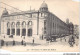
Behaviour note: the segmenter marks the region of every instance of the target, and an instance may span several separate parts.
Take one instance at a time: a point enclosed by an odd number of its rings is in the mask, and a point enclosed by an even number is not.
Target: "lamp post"
[[[39,12],[38,10],[37,22],[37,36],[39,33]]]

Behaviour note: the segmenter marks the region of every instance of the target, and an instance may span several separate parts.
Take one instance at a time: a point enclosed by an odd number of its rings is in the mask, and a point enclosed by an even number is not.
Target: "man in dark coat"
[[[69,39],[70,48],[71,46],[72,48],[75,43],[75,40],[73,36],[70,38]]]
[[[33,45],[34,43],[34,37],[33,39]]]

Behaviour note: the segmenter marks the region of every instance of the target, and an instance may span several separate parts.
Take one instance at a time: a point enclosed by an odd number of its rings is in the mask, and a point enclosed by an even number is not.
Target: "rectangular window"
[[[44,20],[44,26],[46,26],[46,20]]]
[[[46,30],[46,20],[44,20],[44,30]]]
[[[54,27],[54,22],[53,24],[53,29]]]

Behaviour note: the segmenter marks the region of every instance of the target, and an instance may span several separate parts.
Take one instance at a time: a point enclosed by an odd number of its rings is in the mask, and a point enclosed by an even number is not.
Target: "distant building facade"
[[[68,21],[67,19],[67,23],[66,23],[61,20],[55,15],[50,12],[49,12],[47,4],[44,2],[40,5],[42,6],[38,9],[40,10],[34,11],[36,10],[32,10],[20,12],[16,12],[9,14],[6,8],[5,10],[4,10],[1,17],[1,35],[5,36],[3,35],[8,36],[13,35],[14,37],[17,36],[23,36],[30,37],[43,36],[41,35],[45,36],[58,35],[62,35],[62,34],[66,35],[69,34],[70,30],[68,25]]]
[[[74,25],[74,33],[75,35],[79,35],[79,25]]]
[[[70,36],[72,34],[74,34],[74,27],[73,23],[70,22],[68,26],[69,26],[69,32]]]

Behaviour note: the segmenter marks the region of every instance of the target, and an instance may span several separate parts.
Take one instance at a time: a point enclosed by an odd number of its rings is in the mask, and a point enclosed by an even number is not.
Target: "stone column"
[[[16,35],[16,20],[15,22],[15,37]]]
[[[10,36],[11,34],[11,28],[12,30],[11,25],[11,20],[10,23]]]
[[[20,20],[20,38],[22,35],[22,22]]]
[[[27,36],[28,28],[27,30],[28,25],[28,21],[26,21],[26,38]]]

